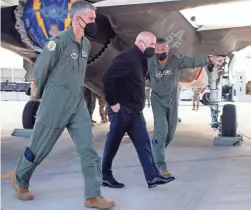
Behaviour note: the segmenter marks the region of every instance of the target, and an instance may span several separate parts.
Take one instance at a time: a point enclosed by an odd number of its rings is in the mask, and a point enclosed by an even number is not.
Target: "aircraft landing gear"
[[[209,76],[210,98],[210,106],[212,122],[211,127],[219,131],[219,135],[214,138],[214,145],[219,146],[231,146],[240,145],[243,140],[243,138],[241,135],[237,134],[237,122],[236,109],[235,105],[231,104],[227,104],[223,106],[222,116],[221,114],[220,119],[218,122],[218,117],[220,112],[219,107],[219,103],[217,83],[218,77],[218,67],[215,65],[211,64],[208,66]]]
[[[35,96],[37,89],[34,82],[32,80],[30,87],[30,99],[26,104],[23,110],[22,119],[23,129],[14,129],[13,133],[12,131],[12,136],[18,137],[29,138],[30,138],[35,122],[36,118],[36,113],[40,104],[40,100],[36,100],[35,97]]]
[[[33,129],[35,123],[35,119],[36,113],[40,104],[40,101],[38,100],[32,100],[28,101],[24,108],[23,112],[22,119],[23,128],[26,129]]]

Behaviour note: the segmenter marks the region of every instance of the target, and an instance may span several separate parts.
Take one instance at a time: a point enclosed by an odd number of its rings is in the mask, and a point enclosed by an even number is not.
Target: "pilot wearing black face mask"
[[[160,61],[164,61],[167,57],[167,52],[162,52],[164,53],[156,53],[156,58]]]
[[[162,38],[158,38],[155,45],[156,54],[152,58],[148,59],[148,73],[150,81],[150,85],[152,89],[151,96],[151,103],[153,112],[154,120],[154,133],[152,141],[152,150],[156,166],[159,170],[160,174],[164,177],[173,177],[171,173],[167,170],[167,166],[165,156],[165,149],[173,139],[176,129],[178,118],[178,87],[180,74],[182,69],[188,68],[192,68],[201,67],[205,66],[207,62],[207,56],[200,56],[192,58],[185,56],[181,56],[173,55],[169,53],[169,48],[166,39]]]
[[[97,31],[97,26],[96,22],[93,22],[87,23],[80,17],[81,20],[86,24],[84,28],[80,23],[80,25],[84,30],[85,35],[90,36],[94,36]]]

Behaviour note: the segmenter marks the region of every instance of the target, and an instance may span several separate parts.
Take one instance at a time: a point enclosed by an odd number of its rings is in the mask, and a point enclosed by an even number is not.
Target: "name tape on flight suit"
[[[183,58],[185,56],[181,55],[176,55],[177,58]]]
[[[159,79],[163,77],[164,76],[169,75],[173,73],[173,70],[171,69],[166,69],[162,71],[157,71],[156,73],[156,77]]]
[[[77,51],[73,50],[71,54],[72,59],[76,60],[78,58],[78,54]],[[87,58],[88,56],[88,55],[85,51],[81,51],[81,58]]]
[[[84,51],[81,52],[81,57],[83,58],[87,58],[87,53]]]
[[[172,69],[167,69],[163,71],[163,75],[167,75],[172,74]]]

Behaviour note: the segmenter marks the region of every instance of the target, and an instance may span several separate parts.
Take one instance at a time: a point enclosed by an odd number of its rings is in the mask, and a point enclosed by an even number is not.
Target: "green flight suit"
[[[34,70],[35,76],[35,82],[38,88],[37,94],[37,98],[41,98],[41,103],[38,110],[34,127],[31,137],[29,145],[20,159],[16,169],[16,179],[18,184],[23,187],[29,187],[29,183],[31,176],[35,169],[46,157],[50,152],[63,131],[66,127],[75,144],[81,159],[82,171],[84,175],[85,183],[85,199],[100,196],[100,189],[102,178],[100,166],[100,158],[93,147],[93,139],[91,122],[84,97],[84,81],[88,57],[90,50],[90,41],[86,38],[82,38],[81,45],[76,40],[71,26],[68,30],[60,33],[57,37],[53,38],[48,42],[39,56],[36,62]]]
[[[178,117],[178,83],[180,74],[180,70],[186,68],[194,68],[206,65],[206,57],[194,58],[185,57],[181,57],[174,55],[168,55],[168,63],[160,65],[155,56],[148,60],[148,72],[150,79],[150,83],[152,90],[151,99],[152,107],[154,118],[154,137],[152,141],[152,146],[153,154],[156,165],[159,170],[163,170],[166,169],[165,153],[165,149],[173,138],[176,129]]]

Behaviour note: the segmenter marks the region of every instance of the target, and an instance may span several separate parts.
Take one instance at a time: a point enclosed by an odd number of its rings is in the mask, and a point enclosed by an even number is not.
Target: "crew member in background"
[[[98,96],[99,104],[99,111],[101,118],[101,123],[105,123],[108,122],[107,114],[106,109],[106,103],[104,97]]]
[[[202,89],[203,88],[195,88],[191,89],[193,90],[193,109],[191,110],[195,110],[195,106],[196,107],[196,111],[198,111],[199,107],[200,99],[200,93]]]
[[[165,149],[169,144],[173,138],[176,128],[178,119],[178,85],[180,70],[186,68],[194,68],[204,66],[209,62],[223,63],[224,57],[207,56],[203,56],[192,58],[181,56],[173,55],[169,54],[169,48],[167,43],[164,38],[158,38],[156,46],[156,56],[154,56],[148,60],[148,75],[150,78],[150,82],[152,90],[151,95],[151,103],[153,111],[154,119],[154,137],[152,141],[152,148],[155,161],[156,165],[159,170],[161,175],[165,177],[172,177],[171,173],[167,170],[167,166],[165,158]]]

